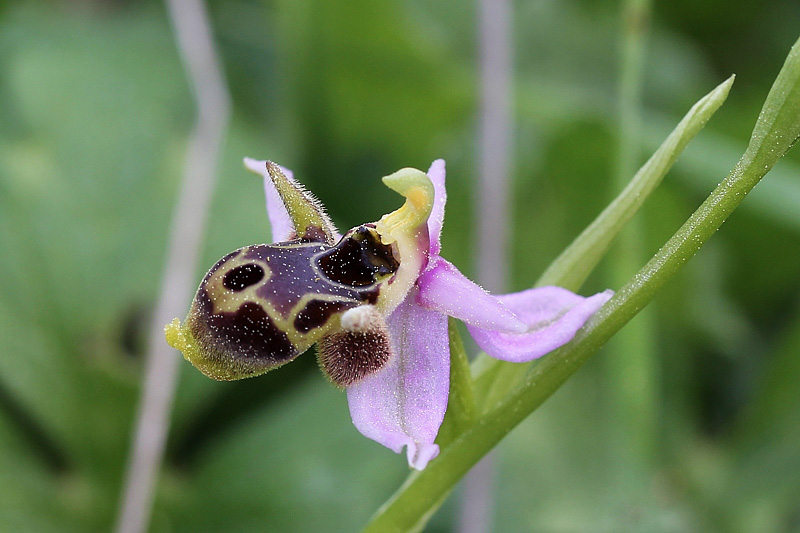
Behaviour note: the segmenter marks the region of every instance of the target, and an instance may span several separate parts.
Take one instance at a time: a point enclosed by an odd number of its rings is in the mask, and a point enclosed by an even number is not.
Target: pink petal
[[[244,162],[246,167],[253,172],[262,175],[264,180],[264,188],[266,200],[266,207],[271,227],[272,235],[272,242],[280,242],[289,240],[295,234],[295,228],[286,208],[269,176],[266,167],[266,161],[262,161],[249,158],[244,158]],[[279,167],[289,180],[293,180],[293,172],[283,167]]]
[[[469,330],[479,347],[492,357],[511,362],[526,362],[542,356],[570,341],[589,318],[593,314],[614,294],[609,290],[585,298],[560,287],[542,287],[497,297],[528,325],[528,331],[521,334],[505,333],[468,325]]]
[[[443,223],[446,200],[445,177],[445,161],[442,159],[437,159],[432,164],[427,173],[434,186],[434,204],[428,220],[428,226],[430,238],[430,250],[432,255],[439,255],[441,248],[440,240]]]
[[[350,411],[353,422],[361,433],[398,453],[406,446],[409,465],[418,470],[424,469],[429,461],[438,455],[439,449],[434,442],[446,410],[449,386],[449,351],[446,315],[423,308],[416,304],[413,292],[388,316],[389,331],[394,352],[390,361],[382,370],[347,389]]]
[[[508,332],[522,333],[528,330],[527,326],[501,300],[487,292],[460,272],[453,264],[438,256],[432,256],[427,269],[418,279],[417,284],[419,288],[418,303],[425,307],[454,317],[476,327]]]

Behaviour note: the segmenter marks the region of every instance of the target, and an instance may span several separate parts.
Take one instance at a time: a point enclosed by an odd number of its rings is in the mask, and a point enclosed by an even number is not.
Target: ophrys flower
[[[441,257],[440,238],[446,201],[444,160],[435,160],[428,173],[406,168],[382,179],[384,183],[407,199],[402,207],[373,223],[359,225],[340,237],[318,201],[293,180],[291,173],[270,162],[245,159],[246,167],[264,176],[267,205],[275,243],[247,246],[225,256],[205,275],[183,326],[176,320],[166,328],[168,341],[199,369],[214,379],[230,380],[258,375],[283,365],[316,343],[321,368],[335,384],[347,390],[353,424],[366,436],[399,453],[406,446],[410,466],[422,470],[439,452],[434,442],[446,410],[449,387],[448,315],[464,321],[480,347],[493,357],[516,362],[530,361],[568,342],[589,317],[611,296],[610,290],[585,299],[557,286],[540,288],[494,297],[460,273],[456,267]]]

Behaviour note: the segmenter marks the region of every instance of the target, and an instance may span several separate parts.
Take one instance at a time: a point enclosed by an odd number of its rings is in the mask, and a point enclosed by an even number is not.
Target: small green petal
[[[324,210],[322,204],[309,192],[298,183],[288,178],[274,162],[266,161],[267,170],[284,204],[293,223],[299,239],[315,240],[334,244],[336,240],[334,227]]]

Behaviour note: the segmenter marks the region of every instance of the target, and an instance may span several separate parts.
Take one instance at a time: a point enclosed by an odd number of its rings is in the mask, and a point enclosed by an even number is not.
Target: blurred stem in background
[[[616,434],[621,441],[612,447],[620,451],[611,460],[618,464],[614,471],[624,477],[644,471],[653,458],[657,428],[657,401],[658,391],[655,319],[652,308],[644,310],[625,328],[609,342],[605,378],[612,393],[610,400],[611,417],[622,429]],[[651,0],[626,0],[622,3],[621,26],[618,119],[618,149],[611,183],[614,191],[624,188],[639,166],[642,151],[641,132],[642,100],[646,43],[651,11]],[[646,260],[649,255],[644,248],[645,228],[641,217],[634,217],[621,234],[610,258],[610,287],[621,287]],[[631,464],[632,458],[644,464]]]
[[[507,288],[507,266],[510,216],[509,207],[510,171],[513,142],[513,131],[511,118],[512,48],[511,6],[509,0],[478,0],[478,33],[481,89],[479,139],[479,179],[475,206],[478,232],[478,245],[476,249],[477,279],[485,288],[495,293],[504,293]],[[491,530],[494,492],[493,488],[495,469],[493,454],[488,454],[464,479],[458,530],[462,533],[480,533]]]
[[[204,5],[200,0],[168,0],[167,5],[177,44],[196,102],[197,118],[190,136],[182,182],[168,242],[167,257],[159,300],[151,321],[148,337],[148,355],[137,420],[135,427],[116,530],[121,533],[138,533],[147,530],[159,471],[161,467],[181,358],[164,341],[163,326],[174,317],[182,314],[187,301],[191,299],[194,286],[194,274],[206,226],[219,157],[230,115],[230,100]]]

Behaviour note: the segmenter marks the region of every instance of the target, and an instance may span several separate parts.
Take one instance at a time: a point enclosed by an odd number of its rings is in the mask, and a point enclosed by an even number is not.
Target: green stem
[[[748,149],[731,172],[676,233],[638,273],[593,317],[571,342],[541,360],[499,404],[479,416],[471,426],[454,440],[424,471],[413,475],[375,515],[365,530],[375,532],[418,531],[458,480],[508,433],[548,398],[617,331],[650,302],[667,281],[678,272],[708,238],[716,231],[756,184],[795,142],[800,134],[800,40],[794,46],[767,99],[755,127]]]
[[[613,416],[622,426],[617,433],[620,460],[627,463],[624,468],[614,468],[621,476],[639,471],[637,461],[646,461],[652,458],[656,447],[657,415],[657,351],[655,339],[655,320],[652,309],[643,312],[609,343],[604,370],[606,383],[616,383],[620,376],[625,376],[626,387],[609,386],[609,401]],[[643,81],[643,63],[650,8],[650,0],[624,0],[622,12],[621,68],[619,92],[619,139],[614,184],[622,189],[635,171],[641,151],[641,97]],[[645,228],[640,217],[629,222],[610,256],[610,273],[608,286],[615,287],[623,285],[629,277],[648,258],[643,245]]]

